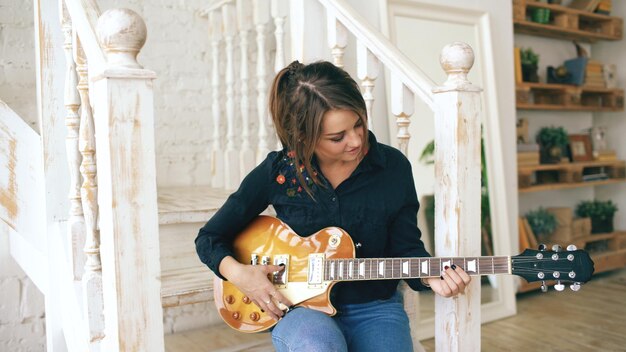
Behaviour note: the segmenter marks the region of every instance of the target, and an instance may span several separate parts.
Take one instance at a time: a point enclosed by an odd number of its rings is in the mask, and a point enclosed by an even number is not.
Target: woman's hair
[[[316,62],[306,65],[296,61],[279,71],[273,82],[270,93],[269,104],[270,113],[278,136],[282,144],[294,158],[297,176],[303,188],[312,196],[311,190],[302,177],[301,164],[315,184],[321,184],[311,164],[316,145],[321,137],[322,120],[325,113],[331,110],[348,110],[357,114],[363,123],[365,140],[363,150],[367,150],[367,114],[365,102],[357,84],[346,71],[329,62],[323,61]]]

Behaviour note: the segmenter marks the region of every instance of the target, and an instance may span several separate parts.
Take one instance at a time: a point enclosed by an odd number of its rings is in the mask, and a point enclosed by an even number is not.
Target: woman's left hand
[[[433,291],[437,294],[444,297],[454,297],[461,293],[464,293],[466,286],[471,282],[471,277],[461,268],[453,264],[451,267],[447,267],[442,273],[441,277],[428,278],[427,281]]]

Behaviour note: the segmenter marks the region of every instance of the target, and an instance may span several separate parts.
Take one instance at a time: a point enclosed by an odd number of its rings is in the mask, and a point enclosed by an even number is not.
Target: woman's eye
[[[334,142],[341,142],[339,141],[343,140],[343,136],[336,138],[332,138],[331,141]]]

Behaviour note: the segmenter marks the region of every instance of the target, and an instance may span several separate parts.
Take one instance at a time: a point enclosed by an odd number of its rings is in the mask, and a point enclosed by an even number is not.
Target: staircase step
[[[218,324],[206,328],[187,331],[173,334],[165,335],[165,352],[204,352],[208,351],[219,352],[230,352],[243,351],[250,352],[273,351],[270,333],[262,333],[250,334],[237,331],[224,324]]]
[[[158,189],[159,228],[161,260],[161,291],[163,308],[209,301],[213,300],[212,282],[213,274],[199,259],[195,250],[194,240],[200,227],[217,211],[231,192],[206,186],[195,187],[171,187]]]
[[[199,222],[204,223],[218,210],[232,192],[222,189],[212,188],[208,186],[185,186],[183,187],[159,187],[158,192],[158,200],[159,224],[169,224]]]

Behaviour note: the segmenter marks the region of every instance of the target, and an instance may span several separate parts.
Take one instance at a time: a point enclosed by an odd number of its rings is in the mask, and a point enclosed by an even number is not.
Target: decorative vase
[[[522,69],[522,77],[523,81],[528,82],[539,82],[538,72],[537,74],[538,69],[537,65],[531,64],[523,64],[521,65]]]
[[[551,146],[547,147],[545,146],[541,146],[541,151],[540,155],[542,164],[553,164],[560,163],[563,153],[563,149],[559,146]]]

